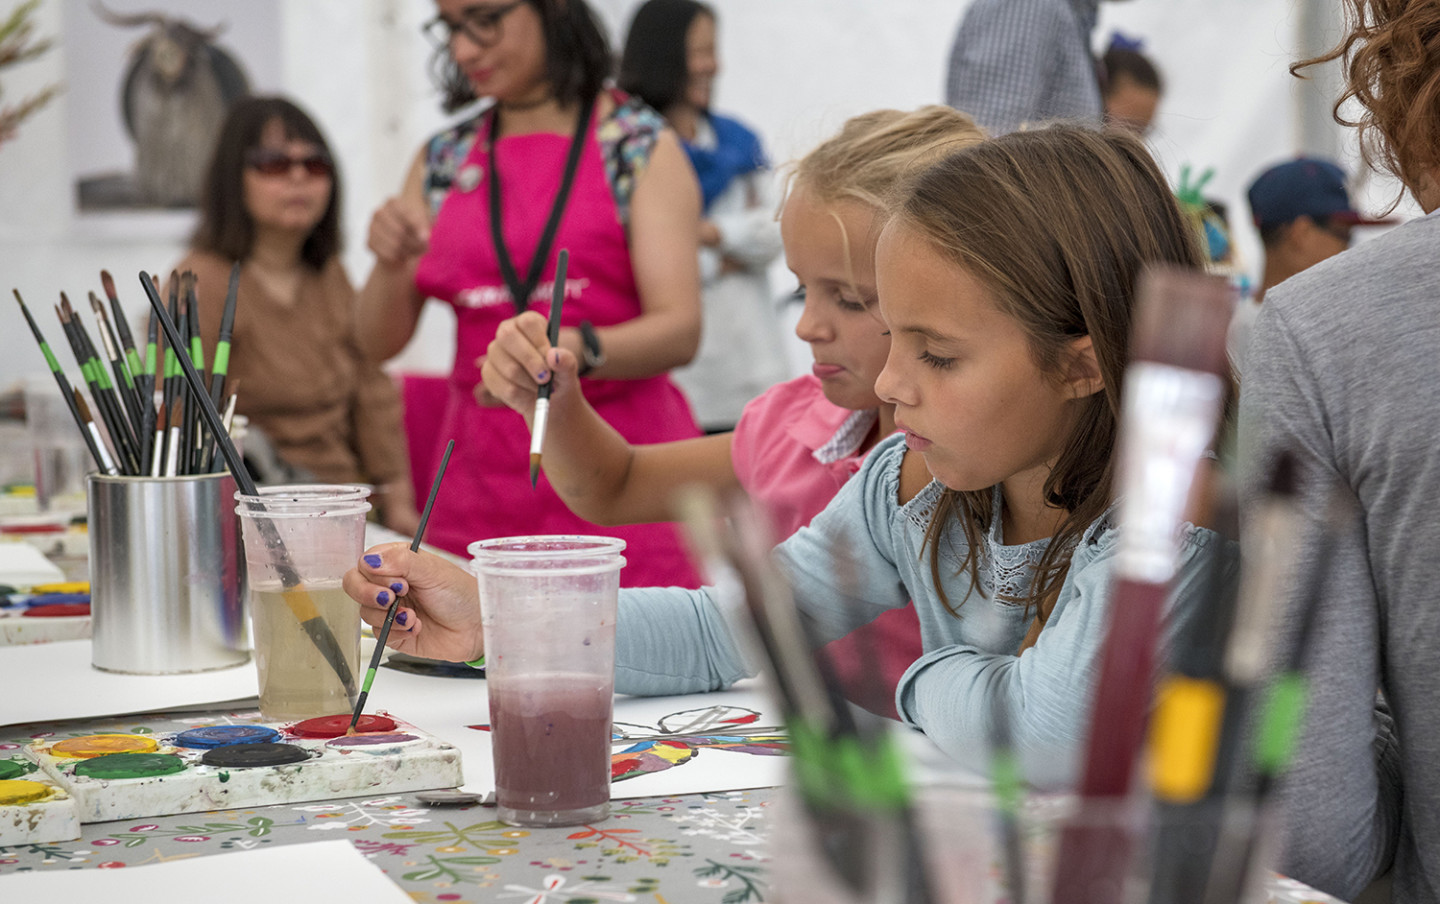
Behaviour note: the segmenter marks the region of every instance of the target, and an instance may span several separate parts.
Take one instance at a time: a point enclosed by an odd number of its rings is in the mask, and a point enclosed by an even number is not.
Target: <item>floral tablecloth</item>
[[[413,792],[85,824],[79,841],[0,847],[0,900],[4,900],[4,875],[32,871],[132,868],[154,863],[287,844],[345,837],[417,902],[523,902],[527,904],[598,904],[602,902],[644,902],[648,904],[744,904],[776,900],[769,880],[771,831],[783,808],[779,788],[612,800],[610,817],[593,825],[553,829],[520,829],[500,823],[492,807],[426,805]],[[75,722],[0,727],[0,754],[32,738],[75,733]],[[1269,885],[1270,904],[1340,904],[1299,884],[1277,877]]]
[[[518,829],[499,822],[490,807],[425,807],[412,794],[221,811],[86,825],[81,841],[0,847],[0,877],[14,871],[125,868],[278,844],[301,843],[344,835],[418,902],[532,902],[536,904],[584,904],[588,902],[711,902],[737,904],[766,901],[765,817],[771,791],[758,791],[612,802],[612,817],[595,825],[558,829]]]

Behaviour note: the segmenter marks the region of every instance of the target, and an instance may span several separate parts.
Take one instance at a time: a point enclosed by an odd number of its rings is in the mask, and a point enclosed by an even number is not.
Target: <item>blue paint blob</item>
[[[238,744],[275,742],[280,738],[280,734],[275,728],[259,725],[227,725],[206,727],[187,730],[176,736],[174,743],[179,746],[195,749],[211,749]]]

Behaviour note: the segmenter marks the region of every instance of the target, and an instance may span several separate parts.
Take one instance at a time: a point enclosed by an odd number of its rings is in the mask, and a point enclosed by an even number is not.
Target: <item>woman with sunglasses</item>
[[[508,535],[605,532],[627,540],[625,584],[697,585],[697,578],[673,524],[600,529],[572,514],[543,477],[533,490],[529,478],[529,430],[523,418],[485,393],[480,374],[487,347],[500,330],[545,330],[558,251],[570,252],[559,343],[581,359],[584,393],[596,410],[632,444],[666,442],[700,435],[685,398],[665,373],[694,357],[700,333],[698,250],[700,189],[681,145],[656,111],[604,85],[612,60],[600,23],[583,0],[436,0],[437,15],[426,28],[436,47],[435,67],[448,111],[485,98],[480,112],[430,140],[419,152],[399,196],[386,202],[372,218],[368,242],[378,261],[361,295],[361,342],[374,360],[388,359],[408,344],[427,297],[450,304],[457,317],[457,348],[444,406],[430,435],[439,446],[452,437],[458,441],[429,525],[426,540],[456,553],[476,539]]]
[[[373,484],[375,506],[387,526],[410,534],[418,523],[400,416],[399,397],[393,381],[362,355],[355,333],[355,292],[339,261],[341,187],[327,143],[313,120],[290,101],[275,97],[249,97],[234,103],[222,128],[204,185],[200,221],[187,256],[176,269],[195,273],[202,336],[208,355],[216,348],[231,269],[238,260],[241,266],[227,385],[238,388],[236,410],[264,433],[284,463],[322,482]]]

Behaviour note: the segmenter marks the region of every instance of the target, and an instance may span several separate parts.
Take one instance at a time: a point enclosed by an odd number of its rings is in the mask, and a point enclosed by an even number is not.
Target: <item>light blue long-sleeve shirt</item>
[[[920,729],[952,757],[975,770],[987,770],[992,708],[997,702],[1006,706],[1025,778],[1037,788],[1071,788],[1078,779],[1109,605],[1110,577],[1118,536],[1107,514],[1091,525],[1080,539],[1049,622],[1032,648],[1016,656],[1030,621],[1022,606],[997,599],[996,587],[1010,595],[1023,591],[1047,542],[1002,546],[998,518],[981,559],[981,591],[971,593],[970,571],[961,569],[966,547],[962,527],[952,524],[942,541],[940,571],[945,592],[958,616],[946,609],[932,579],[924,531],[944,487],[935,481],[905,505],[898,504],[899,468],[905,449],[903,436],[884,440],[820,515],[776,549],[778,560],[791,579],[797,604],[825,640],[841,637],[885,611],[915,601],[925,652],[900,678],[896,705],[903,721]],[[617,636],[617,692],[644,695],[689,693],[720,689],[749,674],[712,589],[697,589],[623,589]],[[1187,525],[1182,534],[1178,576],[1163,615],[1162,643],[1164,647],[1202,603],[1199,594],[1200,549],[1219,538],[1213,532]],[[837,569],[833,549],[843,549],[851,565]]]

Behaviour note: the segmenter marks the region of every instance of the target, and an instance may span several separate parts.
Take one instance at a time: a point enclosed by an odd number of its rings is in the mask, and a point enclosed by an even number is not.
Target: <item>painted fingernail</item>
[[[377,593],[376,597],[377,603],[383,606],[388,606],[390,602],[390,593],[386,590],[382,590]]]
[[[549,378],[550,374],[548,370],[543,370],[536,375],[537,381],[544,383]]]
[[[381,556],[377,554],[368,554],[363,557],[363,561],[369,566],[373,568],[381,566],[382,562]]]
[[[402,592],[403,588],[403,584],[399,582],[395,582],[390,585],[390,589],[398,596]]]
[[[408,623],[408,612],[402,611],[396,615],[396,621],[403,626]]]

